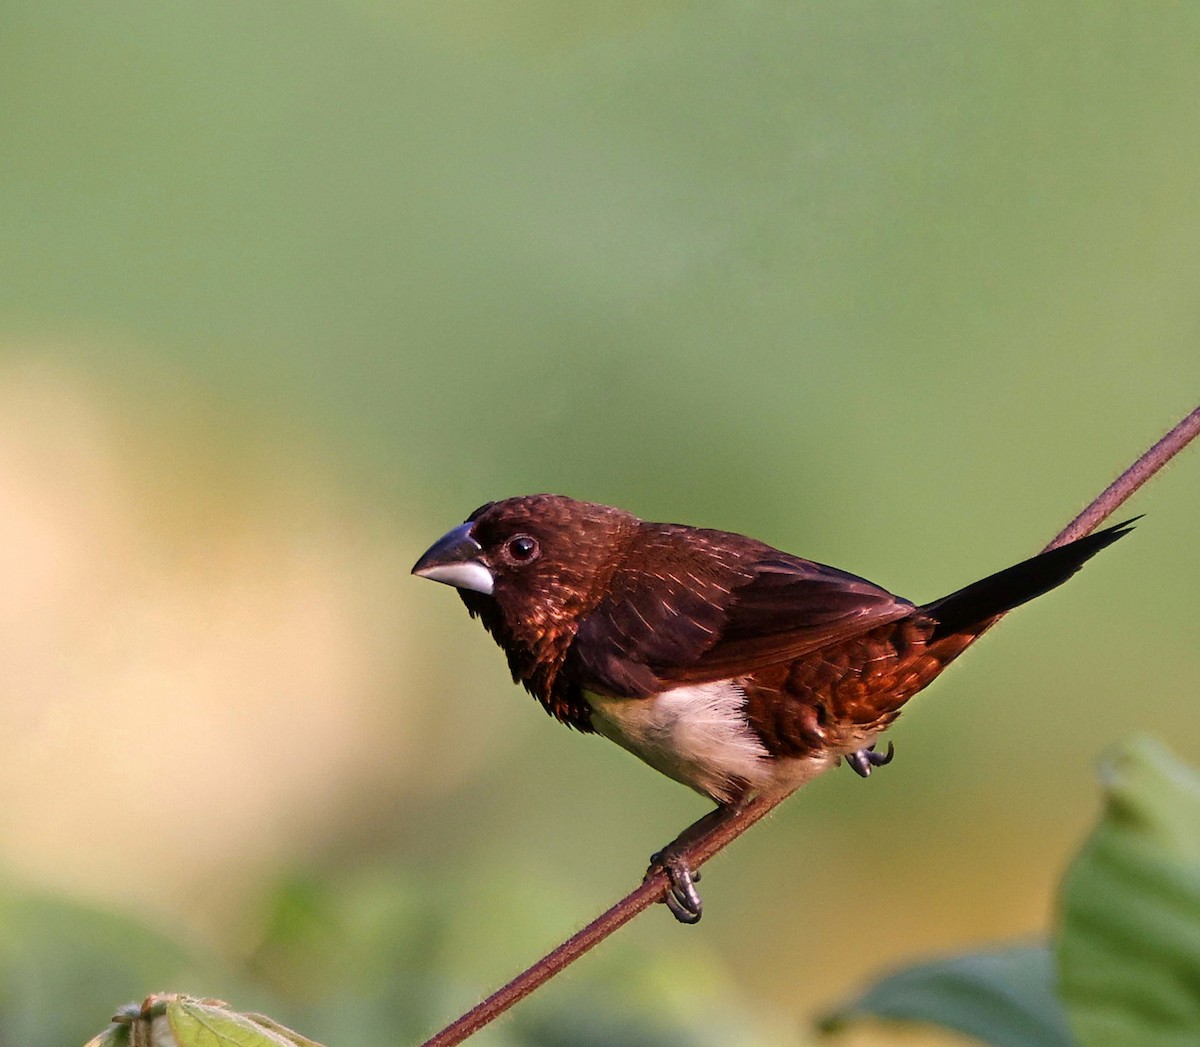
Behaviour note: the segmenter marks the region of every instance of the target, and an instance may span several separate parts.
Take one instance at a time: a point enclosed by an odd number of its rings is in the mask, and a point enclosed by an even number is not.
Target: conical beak
[[[489,595],[493,592],[494,576],[482,559],[482,548],[470,534],[473,523],[467,522],[451,530],[431,546],[412,568],[413,575]]]

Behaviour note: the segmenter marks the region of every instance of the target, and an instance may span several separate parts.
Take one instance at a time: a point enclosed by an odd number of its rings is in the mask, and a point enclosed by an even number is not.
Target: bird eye
[[[512,560],[519,563],[526,563],[536,558],[539,553],[539,547],[537,541],[528,535],[519,535],[512,538],[507,542],[506,549]]]

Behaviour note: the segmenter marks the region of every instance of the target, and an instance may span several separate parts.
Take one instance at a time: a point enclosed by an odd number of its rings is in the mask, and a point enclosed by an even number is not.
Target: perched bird
[[[1065,582],[1092,556],[1127,533],[1132,522],[1116,525],[1010,567],[931,603],[916,605],[854,574],[797,557],[743,535],[681,525],[646,522],[620,509],[546,493],[486,503],[435,543],[414,566],[413,574],[456,587],[465,605],[504,650],[513,676],[559,721],[584,733],[599,733],[731,812],[755,794],[791,791],[844,758],[862,777],[893,756],[873,749],[878,736],[896,719],[905,702],[929,683],[1000,614]],[[670,845],[651,860],[668,871],[673,885],[665,900],[680,921],[695,922],[701,912],[694,876]]]

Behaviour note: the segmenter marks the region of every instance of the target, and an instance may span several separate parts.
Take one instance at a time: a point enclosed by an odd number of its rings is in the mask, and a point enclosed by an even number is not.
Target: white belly
[[[596,732],[620,745],[663,774],[723,803],[742,799],[747,793],[791,791],[838,762],[838,752],[807,758],[771,758],[744,717],[745,694],[731,680],[678,688],[647,698],[613,698],[584,693],[592,711],[591,723]],[[862,738],[852,748],[864,746],[874,739]]]
[[[629,751],[660,772],[720,802],[732,802],[748,790],[757,792],[773,784],[782,762],[792,764],[800,761],[773,761],[745,720],[743,691],[728,681],[679,688],[648,698],[609,698],[589,693],[585,696],[592,708],[592,724],[596,731]]]

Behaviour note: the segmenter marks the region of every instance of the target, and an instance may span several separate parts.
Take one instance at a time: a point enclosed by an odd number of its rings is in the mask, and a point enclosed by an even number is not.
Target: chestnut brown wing
[[[611,582],[608,594],[581,624],[567,661],[582,686],[616,696],[644,696],[683,684],[694,684],[742,676],[769,665],[792,660],[912,613],[914,605],[857,576],[781,552],[747,537],[660,524],[655,532],[641,538]]]

